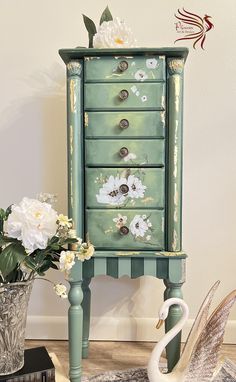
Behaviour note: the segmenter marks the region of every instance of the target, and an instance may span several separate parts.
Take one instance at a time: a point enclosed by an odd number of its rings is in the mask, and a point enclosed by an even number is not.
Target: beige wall
[[[212,16],[215,27],[207,36],[205,51],[192,49],[189,43],[190,53],[186,66],[185,87],[184,181],[183,235],[185,249],[189,256],[187,264],[187,282],[184,288],[185,300],[189,303],[192,319],[208,287],[218,278],[222,281],[216,301],[236,287],[236,252],[235,248],[236,184],[235,174],[236,152],[235,148],[236,132],[235,124],[236,52],[235,44],[236,30],[236,7],[235,0],[224,2],[217,0],[199,1],[149,0],[144,3],[137,1],[113,0],[108,2],[113,14],[125,18],[132,28],[141,46],[172,46],[176,36],[174,25],[174,14],[178,8],[183,6],[202,15],[206,13]],[[0,73],[0,146],[1,182],[0,205],[4,207],[26,196],[34,197],[38,191],[58,193],[58,209],[66,213],[66,147],[65,68],[57,53],[58,49],[87,44],[87,35],[80,15],[84,13],[97,21],[108,1],[49,0],[1,0],[0,29],[1,68]],[[93,301],[92,310],[92,338],[138,339],[156,339],[156,333],[153,328],[157,315],[163,289],[161,281],[147,277],[132,281],[125,277],[117,281],[110,278],[100,277],[92,282]],[[61,338],[66,336],[66,315],[67,303],[56,298],[47,283],[36,281],[29,308],[28,333],[30,337],[54,337]],[[236,342],[236,306],[234,308],[227,334],[227,340]],[[51,272],[48,277],[57,280],[58,274]]]

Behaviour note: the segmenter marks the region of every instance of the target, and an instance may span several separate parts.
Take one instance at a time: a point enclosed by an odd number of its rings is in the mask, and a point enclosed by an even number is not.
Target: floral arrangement
[[[77,237],[71,219],[62,214],[59,214],[53,209],[52,204],[56,199],[50,194],[40,194],[37,200],[24,197],[19,204],[13,204],[5,210],[0,208],[0,284],[26,281],[34,279],[38,276],[44,276],[46,271],[50,268],[59,269],[68,275],[77,258],[82,261],[90,258],[94,252],[94,246],[88,241],[82,244],[82,239]],[[66,298],[66,287],[62,284],[53,284],[55,291],[60,297]],[[68,245],[72,245],[76,246],[76,251],[72,251],[68,250]]]
[[[114,20],[109,9],[108,5],[103,12],[100,19],[100,24],[97,29],[94,22],[87,16],[83,15],[84,24],[88,32],[89,42],[89,48],[127,48],[136,46],[136,41],[132,33],[131,29],[127,26],[123,20],[120,20],[117,16]]]

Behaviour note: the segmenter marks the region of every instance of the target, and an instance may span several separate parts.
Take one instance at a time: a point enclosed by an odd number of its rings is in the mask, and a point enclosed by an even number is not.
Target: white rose
[[[121,48],[134,47],[136,46],[136,42],[130,29],[126,25],[123,21],[118,18],[113,18],[115,19],[107,22],[105,20],[98,28],[98,30],[93,39],[93,44],[94,48]]]
[[[41,202],[34,199],[25,198],[17,205],[12,205],[12,211],[4,225],[4,231],[7,236],[21,240],[24,247],[29,254],[38,249],[45,249],[47,246],[48,240],[54,236],[57,230],[57,214],[50,204]]]

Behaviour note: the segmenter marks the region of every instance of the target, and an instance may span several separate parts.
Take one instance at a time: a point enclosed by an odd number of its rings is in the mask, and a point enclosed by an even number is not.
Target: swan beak
[[[158,329],[163,325],[164,321],[165,320],[160,319],[159,320],[156,326],[156,329]]]

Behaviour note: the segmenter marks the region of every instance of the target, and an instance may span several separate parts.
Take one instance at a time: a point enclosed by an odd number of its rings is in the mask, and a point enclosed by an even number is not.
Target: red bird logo
[[[204,45],[206,38],[206,33],[210,31],[214,26],[209,19],[212,17],[206,14],[203,18],[196,14],[186,11],[183,7],[183,10],[178,9],[178,14],[176,15],[175,13],[175,17],[181,22],[178,24],[186,24],[190,26],[188,27],[182,28],[189,32],[192,30],[192,33],[189,33],[185,35],[185,37],[180,38],[176,40],[175,41],[175,42],[183,40],[195,40],[193,44],[193,48],[196,49],[196,45],[199,43],[202,49],[204,49]]]

